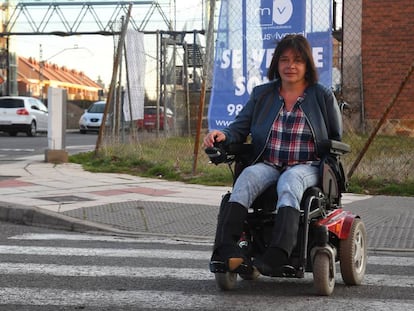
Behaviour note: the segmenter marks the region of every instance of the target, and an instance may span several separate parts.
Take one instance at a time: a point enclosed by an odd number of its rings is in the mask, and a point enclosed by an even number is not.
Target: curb
[[[40,227],[50,229],[63,230],[67,231],[85,233],[111,235],[126,237],[152,237],[174,239],[177,241],[188,241],[208,243],[213,243],[214,237],[199,236],[193,235],[184,235],[168,234],[145,232],[136,232],[113,228],[112,226],[97,223],[72,217],[51,211],[43,210],[39,208],[0,202],[0,221],[10,222],[15,224]],[[414,249],[389,248],[375,247],[368,247],[368,251],[375,253],[378,252],[388,252],[413,253]]]
[[[36,207],[27,207],[29,206],[11,204],[2,202],[0,205],[0,220],[17,224],[32,226],[48,227],[47,228],[63,230],[84,232],[89,231],[107,231],[111,228],[100,225],[53,212],[40,209]]]
[[[193,235],[184,235],[168,234],[145,232],[138,232],[130,231],[114,228],[110,226],[76,218],[50,211],[40,209],[40,208],[21,205],[12,204],[4,202],[0,202],[0,221],[8,222],[21,225],[33,226],[59,230],[86,233],[96,233],[129,237],[153,237],[166,238],[180,240],[187,240],[209,242],[213,241],[212,237],[199,236]]]

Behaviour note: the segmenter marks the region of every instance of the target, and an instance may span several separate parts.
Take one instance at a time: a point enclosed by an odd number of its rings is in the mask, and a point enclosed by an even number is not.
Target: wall
[[[393,99],[414,60],[414,0],[398,0],[394,1],[384,0],[364,0],[362,8],[362,45],[363,91],[366,123],[368,129],[373,127],[382,116],[387,106]],[[387,134],[397,134],[414,136],[414,73],[413,73],[388,116],[387,121],[381,130]]]

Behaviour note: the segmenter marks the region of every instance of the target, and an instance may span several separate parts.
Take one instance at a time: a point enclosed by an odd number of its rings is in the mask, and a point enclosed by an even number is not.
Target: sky
[[[114,50],[117,44],[113,36],[91,35],[82,35],[66,37],[52,36],[44,36],[21,35],[19,36],[14,36],[14,44],[17,54],[26,57],[32,57],[38,60],[42,60],[72,69],[84,72],[89,77],[95,81],[99,78],[103,81],[106,87],[108,87],[112,78]],[[203,15],[203,5],[205,1],[201,0],[188,1],[186,0],[160,0],[158,2],[165,15],[173,20],[174,15],[177,15],[175,23],[177,31],[181,31],[185,26],[189,30],[198,29],[202,29]],[[167,30],[167,26],[163,21],[160,15],[155,11],[148,23],[145,29],[146,31],[159,30]],[[146,51],[150,58],[155,58],[155,40],[154,36],[146,46]],[[176,3],[175,13],[169,6],[169,2]],[[134,7],[132,13],[136,22],[139,23],[139,17],[134,16]],[[155,68],[146,68],[149,73],[153,72]],[[27,25],[17,25],[24,30]],[[36,18],[36,12],[32,10],[31,14]],[[37,18],[45,15],[41,12]],[[146,13],[149,8],[142,8]]]

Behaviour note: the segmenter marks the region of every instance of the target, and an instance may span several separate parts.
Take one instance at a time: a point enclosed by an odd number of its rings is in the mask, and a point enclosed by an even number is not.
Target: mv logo
[[[293,5],[291,0],[273,0],[272,7],[267,7],[263,6],[258,9],[258,13],[260,14],[261,24],[264,25],[270,25],[274,23],[280,25],[282,25],[288,22],[292,16],[293,12]]]

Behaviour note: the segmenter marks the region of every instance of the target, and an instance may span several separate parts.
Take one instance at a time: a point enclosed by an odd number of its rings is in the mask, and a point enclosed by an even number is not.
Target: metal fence
[[[394,94],[394,98],[384,110],[381,119],[367,125],[364,116],[364,84],[362,66],[362,0],[333,1],[334,14],[333,35],[333,88],[339,101],[348,103],[348,108],[344,112],[344,141],[351,145],[352,152],[344,158],[345,168],[349,176],[361,179],[377,179],[386,182],[405,182],[414,180],[414,138],[409,136],[389,135],[384,129],[388,112],[398,104],[398,94]],[[192,33],[183,34],[167,31],[162,33],[145,35],[152,40],[155,49],[147,51],[147,58],[154,66],[146,70],[155,73],[153,91],[157,95],[153,98],[146,97],[145,105],[168,106],[173,112],[173,126],[160,128],[159,123],[152,129],[142,129],[138,131],[133,126],[126,132],[106,131],[103,141],[138,144],[156,140],[170,144],[169,137],[187,137],[187,143],[179,147],[187,150],[178,149],[170,155],[178,163],[199,161],[197,154],[201,147],[200,142],[196,139],[198,134],[202,136],[206,133],[209,86],[212,76],[211,68],[206,72],[206,64],[212,64],[213,52],[200,42],[200,38],[214,43],[214,33],[207,32],[203,37],[203,30]],[[313,10],[314,18],[319,18],[317,5]],[[209,16],[218,16],[219,2],[215,4],[216,13]],[[196,158],[188,158],[188,150],[194,150],[193,154]],[[207,89],[205,98],[202,91],[203,81]],[[407,87],[401,80],[401,88]],[[157,120],[166,116],[160,114]],[[159,148],[161,154],[166,148]]]

